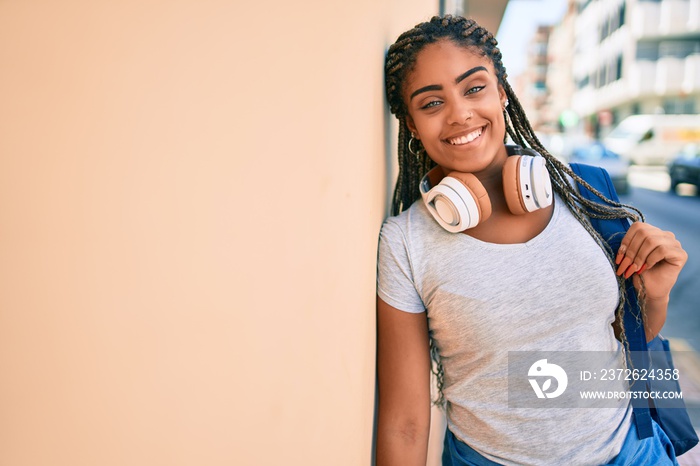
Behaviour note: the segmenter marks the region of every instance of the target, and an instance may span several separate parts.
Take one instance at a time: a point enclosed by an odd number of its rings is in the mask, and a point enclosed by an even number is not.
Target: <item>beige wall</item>
[[[382,70],[384,48],[403,30],[437,11],[437,0],[259,2],[183,0],[59,1],[3,0],[0,11],[0,465],[361,465],[370,463],[374,400],[374,284],[377,233],[385,213],[387,176]]]

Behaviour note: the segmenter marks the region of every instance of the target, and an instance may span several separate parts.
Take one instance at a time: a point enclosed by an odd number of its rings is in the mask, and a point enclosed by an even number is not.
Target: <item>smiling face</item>
[[[505,125],[503,113],[506,95],[499,83],[490,59],[479,54],[476,50],[457,45],[451,40],[445,39],[425,46],[418,54],[414,67],[407,77],[403,95],[408,111],[406,122],[412,133],[420,140],[431,159],[443,168],[446,173],[453,170],[478,174],[485,171],[499,171],[507,156],[503,142],[505,134]]]

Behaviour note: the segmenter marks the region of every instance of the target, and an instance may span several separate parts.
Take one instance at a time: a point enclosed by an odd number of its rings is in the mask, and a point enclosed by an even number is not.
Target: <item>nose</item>
[[[451,105],[448,123],[452,125],[461,125],[471,118],[472,118],[472,110],[469,104],[463,100],[457,100]]]

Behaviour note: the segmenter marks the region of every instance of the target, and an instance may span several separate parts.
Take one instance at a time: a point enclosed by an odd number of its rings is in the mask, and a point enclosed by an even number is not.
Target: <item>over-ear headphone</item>
[[[448,231],[455,233],[474,227],[489,217],[492,210],[488,193],[476,176],[470,173],[452,172],[444,175],[441,167],[437,166],[427,173],[420,182],[420,190],[424,203],[437,222]],[[519,215],[547,207],[552,203],[552,187],[545,159],[534,150],[514,145],[505,145],[509,156],[504,165],[502,173],[504,193],[509,210],[514,214]]]

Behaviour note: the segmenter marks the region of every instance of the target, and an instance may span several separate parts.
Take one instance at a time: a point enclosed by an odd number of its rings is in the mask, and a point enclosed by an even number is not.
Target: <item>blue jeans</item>
[[[672,445],[664,432],[653,420],[654,437],[639,440],[636,427],[632,425],[618,455],[604,466],[678,466]],[[481,455],[466,444],[457,439],[448,428],[446,432],[442,460],[442,466],[499,466],[499,464],[489,460]]]

